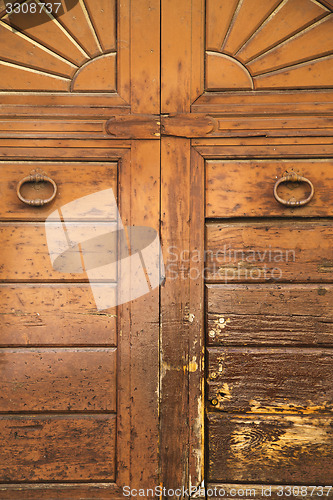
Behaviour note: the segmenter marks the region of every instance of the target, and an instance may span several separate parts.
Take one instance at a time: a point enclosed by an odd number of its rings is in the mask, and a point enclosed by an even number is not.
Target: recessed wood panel
[[[240,2],[206,1],[206,79],[205,88],[209,91],[222,91],[242,89],[251,89],[260,90],[264,89],[319,88],[332,87],[332,56],[331,29],[332,17],[331,10],[326,4],[311,0],[287,0],[283,2],[271,0],[264,2],[253,0],[244,0]]]
[[[206,228],[206,276],[208,280],[227,283],[231,282],[244,281],[252,283],[270,281],[282,282],[286,281],[313,282],[333,282],[333,225],[331,221],[322,222],[306,221],[302,222],[294,220],[292,224],[288,221],[279,221],[273,222],[268,220],[263,222],[215,223],[207,223]]]
[[[82,481],[91,481],[96,480],[113,481],[115,477],[115,415],[109,415],[68,415],[58,416],[46,415],[44,416],[0,416],[0,437],[2,445],[0,449],[0,481],[5,482],[14,482],[25,481],[29,482]]]
[[[215,217],[262,216],[268,217],[277,216],[289,217],[304,216],[333,216],[333,208],[332,190],[333,184],[333,165],[331,160],[268,160],[250,159],[252,160],[222,161],[206,161],[206,217]],[[284,176],[286,172],[293,172],[298,173],[311,181],[314,187],[314,197],[307,205],[296,207],[286,207],[276,200],[273,193],[274,186],[277,180]],[[289,182],[281,184],[278,190],[278,195],[287,201],[291,198],[298,200],[306,199],[310,191],[308,183]]]
[[[210,409],[241,413],[306,413],[329,412],[333,405],[333,374],[331,368],[333,364],[333,351],[326,349],[295,349],[278,347],[265,349],[259,348],[227,348],[217,347],[208,349],[207,358],[208,372],[207,397],[210,402]]]
[[[280,345],[289,346],[333,346],[333,286],[328,284],[322,285],[285,285],[281,286],[269,284],[263,285],[206,285],[207,323],[207,341],[208,345],[238,346],[242,345],[251,346],[257,345],[268,346]]]
[[[332,444],[332,418],[327,416],[315,417],[283,415],[265,416],[230,416],[210,414],[208,418],[209,444],[208,469],[208,480],[214,482],[240,482],[253,483],[264,482],[270,484],[306,484],[321,485],[330,484],[333,464]]]
[[[19,220],[45,220],[52,212],[77,199],[111,188],[117,199],[117,163],[69,162],[1,162],[0,194],[1,198],[0,209],[0,216],[2,220],[14,219]],[[40,207],[29,206],[20,201],[16,193],[18,182],[27,176],[37,168],[46,173],[57,184],[57,193],[53,203]],[[109,220],[115,220],[117,216],[113,207],[96,206],[96,197],[92,203],[87,197],[82,204],[82,210],[78,216],[84,220],[89,219],[100,220],[105,218],[105,209],[108,208]],[[51,195],[53,191],[51,184],[47,183],[26,183],[21,187],[21,192],[24,197],[30,199],[40,198],[44,199]],[[69,213],[66,220],[74,219]]]
[[[42,411],[116,411],[116,349],[0,349],[0,375],[1,383],[0,412],[23,411],[27,412]]]
[[[0,235],[3,243],[2,264],[0,268],[0,279],[12,281],[27,281],[31,280],[40,281],[87,281],[85,269],[93,269],[116,261],[117,249],[115,233],[115,223],[68,223],[64,232],[62,223],[51,222],[48,228],[48,234],[52,237],[47,242],[45,225],[41,223],[4,223],[0,224]],[[113,265],[108,272],[104,272],[105,281],[116,281],[116,270]],[[51,255],[57,260],[51,261]]]
[[[28,284],[4,285],[0,286],[0,345],[6,346],[25,345],[109,345],[115,346],[117,342],[117,334],[116,330],[117,314],[116,308],[105,311],[98,310],[89,284],[73,284],[69,285],[53,284],[38,285]],[[116,303],[116,296],[117,290],[115,284],[95,284],[94,287],[101,287],[107,296]]]

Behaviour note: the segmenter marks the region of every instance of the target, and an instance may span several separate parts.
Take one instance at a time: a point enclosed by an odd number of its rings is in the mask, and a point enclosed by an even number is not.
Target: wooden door
[[[159,113],[159,1],[63,1],[59,13],[48,13],[49,7],[33,2],[20,2],[16,14],[7,15],[1,1],[0,111],[1,115],[1,228],[2,248],[1,285],[0,498],[22,499],[124,498],[122,488],[157,484],[158,463],[159,295],[158,287],[136,300],[106,309],[96,307],[96,289],[111,299],[119,290],[117,274],[89,277],[89,266],[52,266],[50,242],[46,236],[59,222],[66,228],[69,246],[75,241],[82,246],[89,237],[111,231],[121,222],[124,227],[145,226],[159,231],[160,146],[158,141],[115,138],[106,131],[106,123],[114,117],[122,117],[137,113]],[[27,205],[18,199],[16,192],[18,183],[36,169],[43,171],[57,184],[57,195],[52,203],[42,206]],[[21,193],[25,199],[48,199],[53,189],[49,182],[22,184]],[[105,206],[104,191],[113,191],[121,217],[118,221],[112,206]],[[81,209],[73,211],[71,203],[79,201]]]
[[[162,133],[161,232],[167,269],[165,286],[161,290],[162,345],[161,416],[162,475],[164,483],[176,485],[186,481],[195,488],[203,481],[207,489],[197,490],[194,496],[203,498],[294,497],[332,494],[332,351],[332,153],[332,2],[307,0],[233,1],[213,0],[185,2],[162,1],[161,92]],[[309,182],[282,182],[274,196],[275,182],[289,174],[294,181],[296,173],[313,183],[314,195],[304,206],[295,203],[309,198],[311,191]]]
[[[163,498],[243,497],[242,488],[268,497],[299,496],[285,486],[326,486],[332,478],[331,411],[332,269],[332,162],[332,79],[331,0],[124,0],[72,1],[62,2],[63,9],[58,16],[41,9],[32,23],[22,9],[9,20],[2,9],[1,102],[2,200],[1,228],[5,244],[2,272],[2,378],[4,387],[0,420],[3,438],[0,496],[4,498],[123,498],[125,484],[148,498],[147,488],[163,487]],[[46,243],[44,219],[52,212],[77,199],[108,189],[115,192],[123,226],[148,226],[160,232],[166,280],[143,297],[98,313],[87,274],[53,269]],[[26,207],[16,198],[16,185],[34,168],[42,169],[57,183],[59,189],[52,206]],[[284,206],[273,197],[275,181],[292,171],[313,183],[314,197],[303,207]],[[290,182],[277,188],[280,197],[303,199],[309,195],[309,184]],[[98,226],[116,223],[93,212],[88,222]],[[322,495],[320,489],[298,491],[303,498]],[[96,285],[117,290],[117,277]],[[69,222],[83,225],[80,217]]]

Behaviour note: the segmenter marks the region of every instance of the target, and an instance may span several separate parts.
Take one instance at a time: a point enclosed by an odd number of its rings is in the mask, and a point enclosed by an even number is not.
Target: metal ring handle
[[[285,175],[281,178],[277,180],[274,186],[274,196],[276,200],[280,203],[285,206],[291,206],[295,207],[299,206],[303,206],[310,202],[313,197],[314,193],[314,186],[310,180],[294,172],[290,172]],[[305,199],[301,200],[297,200],[293,199],[285,200],[278,195],[277,191],[280,184],[284,183],[286,182],[305,182],[310,186],[311,190],[309,196]]]
[[[57,191],[57,186],[54,180],[47,176],[44,172],[34,171],[24,178],[20,180],[17,186],[17,195],[20,200],[24,203],[30,206],[43,206],[51,202],[55,198]],[[53,193],[49,198],[45,199],[27,199],[23,197],[20,191],[22,186],[27,183],[31,183],[34,182],[46,182],[50,183],[53,187]]]

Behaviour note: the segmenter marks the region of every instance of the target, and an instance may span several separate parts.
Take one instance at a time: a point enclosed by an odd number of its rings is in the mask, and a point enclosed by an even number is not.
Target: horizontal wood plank
[[[7,412],[66,411],[116,411],[116,349],[6,349],[0,349],[0,377],[1,381],[0,412]]]
[[[50,280],[57,281],[84,281],[88,279],[85,270],[94,269],[116,261],[117,249],[117,239],[115,235],[115,223],[66,223],[66,232],[62,223],[51,222],[48,226],[48,234],[50,238],[47,242],[45,225],[41,223],[0,223],[0,236],[3,244],[2,263],[0,267],[0,279],[11,281],[27,281],[31,280],[40,281]],[[117,273],[113,267],[104,273],[104,281],[116,281]],[[54,258],[53,267],[50,255],[50,251]]]
[[[236,484],[207,483],[207,492],[210,491],[209,498],[212,500],[221,500],[221,498],[232,498],[236,500],[240,500],[244,498],[263,498],[268,497],[272,500],[279,500],[285,497],[289,497],[293,499],[297,498],[301,498],[305,500],[311,500],[318,496],[322,496],[325,498],[332,498],[333,494],[332,487],[328,486],[315,486],[298,485],[292,484],[287,485],[283,484],[279,485],[275,484],[268,485],[268,484]]]
[[[333,285],[275,285],[271,284],[261,285],[222,285],[206,285],[207,313],[207,343],[211,345],[238,346],[243,345],[252,346],[256,345],[315,346],[333,346]]]
[[[115,481],[115,442],[116,420],[114,415],[36,416],[32,416],[0,416],[0,437],[2,445],[0,449],[0,481],[5,482],[15,482],[26,481],[30,482],[51,481]]]
[[[323,416],[319,417],[283,415],[267,416],[229,416],[221,414],[208,414],[208,444],[209,448],[208,465],[208,482],[247,482],[275,484],[311,484],[318,485],[329,484],[332,478],[331,473],[333,465],[332,418]]]
[[[294,220],[292,221],[282,221],[207,223],[206,228],[206,278],[210,281],[227,283],[241,281],[254,283],[268,281],[287,282],[291,281],[310,282],[333,282],[333,222],[323,220],[319,223],[314,221],[306,221],[302,222]]]
[[[333,408],[333,374],[331,368],[333,364],[333,349],[255,348],[230,348],[215,347],[207,350],[208,377],[207,384],[208,391],[207,396],[211,409],[231,412],[244,413],[305,413],[328,412]]]
[[[117,342],[117,312],[115,308],[104,311],[97,310],[90,284],[35,284],[18,284],[14,285],[2,284],[0,288],[0,345],[5,346],[25,345],[30,346],[45,345],[104,345],[115,346]],[[105,291],[105,294],[116,301],[117,287],[113,284],[95,284]]]
[[[287,217],[294,216],[333,216],[332,190],[333,186],[333,167],[332,160],[296,160],[292,161],[286,160],[268,160],[252,159],[254,160],[212,161],[206,161],[206,217],[262,216],[266,217],[279,216]],[[273,194],[274,183],[287,172],[294,171],[310,180],[314,186],[315,194],[312,200],[307,205],[298,207],[286,207],[276,201]],[[309,192],[309,186],[305,183],[285,183],[280,185],[278,195],[287,200],[292,197],[298,200],[305,199]]]
[[[93,499],[104,500],[124,500],[124,496],[121,489],[114,483],[107,483],[73,484],[69,483],[51,484],[12,484],[0,485],[0,500],[16,500],[23,498],[26,500],[50,500],[89,500]]]
[[[44,220],[54,211],[74,200],[108,189],[112,189],[115,197],[117,196],[117,163],[111,163],[81,162],[83,163],[67,162],[0,162],[1,175],[0,180],[0,193],[1,197],[0,212],[0,219],[5,220],[13,219],[18,220]],[[29,176],[30,172],[37,168],[45,172],[57,184],[57,193],[54,201],[50,204],[40,207],[26,206],[18,197],[16,193],[17,184],[22,179]],[[28,199],[40,198],[45,199],[52,195],[53,189],[49,183],[25,183],[21,189],[21,194]],[[74,214],[85,220],[88,218],[96,220],[102,220],[105,213],[105,207],[95,207],[85,198],[80,214]],[[108,213],[108,220],[115,220],[117,215],[114,209]],[[71,214],[67,215],[67,220],[72,220]]]

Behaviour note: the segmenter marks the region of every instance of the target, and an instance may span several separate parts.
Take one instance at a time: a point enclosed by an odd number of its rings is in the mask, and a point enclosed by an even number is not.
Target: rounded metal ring
[[[276,200],[280,203],[285,206],[294,207],[303,206],[310,202],[313,197],[314,193],[314,186],[310,180],[294,172],[290,172],[285,175],[281,178],[277,180],[274,186],[274,196]],[[297,200],[293,199],[286,200],[280,197],[277,192],[278,188],[281,184],[286,182],[305,182],[310,186],[311,190],[309,196],[305,199],[301,200]]]
[[[43,206],[51,202],[55,197],[57,193],[57,186],[54,180],[49,177],[45,174],[41,172],[34,172],[29,175],[21,180],[19,182],[17,186],[17,195],[20,200],[24,203],[30,206]],[[27,183],[32,183],[35,182],[35,183],[42,182],[46,182],[50,183],[53,187],[53,193],[49,198],[45,199],[27,199],[23,197],[20,191],[22,186]]]

